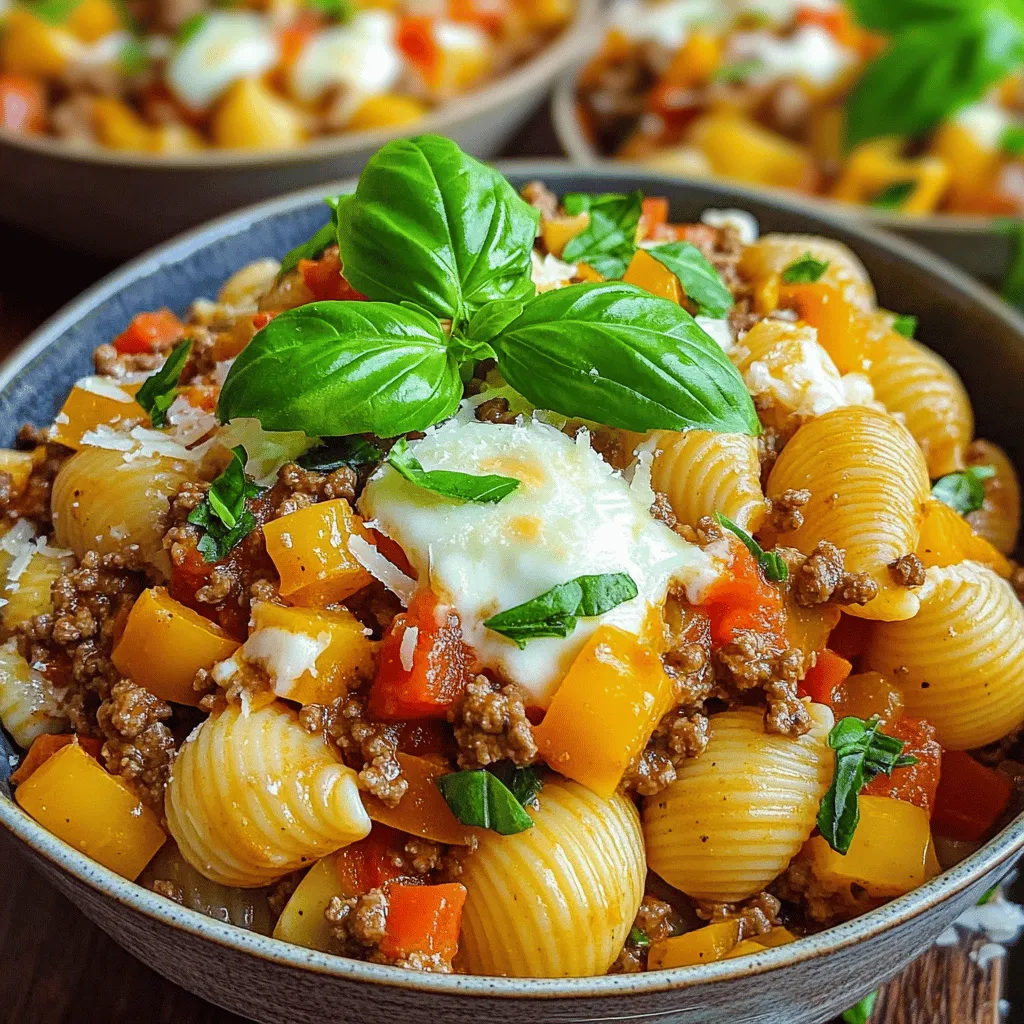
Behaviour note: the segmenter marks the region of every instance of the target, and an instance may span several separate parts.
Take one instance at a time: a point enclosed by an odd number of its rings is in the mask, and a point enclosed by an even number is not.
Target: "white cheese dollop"
[[[190,108],[205,109],[237,80],[262,75],[277,63],[279,56],[278,42],[262,18],[249,11],[215,11],[206,15],[198,30],[172,54],[165,72],[168,85],[177,97]]]
[[[752,80],[772,81],[787,78],[803,79],[817,86],[831,85],[843,71],[858,61],[857,54],[842,45],[823,27],[813,24],[802,26],[788,36],[780,37],[767,32],[737,32],[728,43],[727,62],[757,61],[757,66],[748,77]]]
[[[727,227],[731,227],[735,229],[742,245],[746,246],[754,244],[759,239],[759,224],[756,218],[747,211],[736,209],[706,209],[701,216],[701,222],[711,227],[721,229]]]
[[[706,574],[709,558],[652,517],[643,487],[633,488],[592,450],[585,430],[575,441],[552,427],[526,417],[516,425],[453,420],[409,445],[426,470],[445,469],[474,474],[494,473],[517,478],[521,486],[498,504],[457,503],[410,483],[386,464],[370,479],[358,503],[362,514],[402,547],[418,576],[458,612],[464,636],[481,665],[524,687],[534,705],[545,707],[585,641],[598,625],[605,622],[644,637],[661,626],[658,613],[672,579],[684,586]],[[639,596],[598,617],[580,620],[570,637],[532,639],[522,651],[510,640],[482,626],[484,620],[580,575],[627,572],[637,584]]]
[[[979,146],[988,151],[999,151],[1002,145],[1002,141],[1007,129],[1022,123],[1012,113],[992,102],[980,102],[963,108],[954,115],[954,120],[969,133]]]
[[[241,649],[242,655],[246,661],[260,665],[268,673],[274,692],[280,696],[288,696],[297,680],[306,673],[315,678],[318,673],[315,662],[331,643],[331,635],[327,632],[320,633],[315,637],[301,633],[295,633],[276,627],[265,627],[253,631]]]
[[[632,40],[657,42],[669,48],[676,48],[682,45],[695,28],[723,26],[728,22],[728,11],[726,5],[716,0],[663,0],[647,3],[636,0],[617,0],[612,9],[610,17],[610,24]]]

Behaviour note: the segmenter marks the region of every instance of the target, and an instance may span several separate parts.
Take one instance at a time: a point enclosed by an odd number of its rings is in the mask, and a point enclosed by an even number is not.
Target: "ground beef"
[[[662,492],[656,492],[654,501],[649,510],[652,517],[656,520],[663,523],[671,529],[675,529],[678,523],[677,518],[672,508],[671,503],[667,495]]]
[[[475,416],[478,421],[496,424],[514,424],[518,416],[510,411],[508,400],[503,397],[497,397],[485,401],[476,407]]]
[[[403,859],[417,875],[425,875],[438,871],[442,866],[445,848],[442,844],[418,837],[407,839],[404,844]]]
[[[794,905],[807,921],[822,925],[842,922],[861,915],[883,904],[885,900],[872,897],[860,886],[853,882],[837,889],[834,882],[825,884],[815,876],[811,862],[799,853],[786,870],[770,887],[773,894],[785,903]]]
[[[388,904],[386,893],[380,888],[375,888],[362,895],[345,898],[338,896],[332,897],[323,913],[331,928],[331,932],[342,954],[364,959],[368,953],[376,950],[384,936],[387,922]]]
[[[280,915],[305,876],[305,871],[295,871],[278,880],[270,889],[267,895],[267,902],[271,913],[276,920]]]
[[[619,784],[619,790],[627,795],[652,796],[661,792],[677,779],[677,771],[668,755],[650,744],[636,756],[627,767]]]
[[[804,489],[787,489],[781,495],[769,501],[768,524],[778,534],[797,531],[803,524],[803,517],[802,510],[811,498],[811,491]]]
[[[97,712],[97,722],[106,740],[101,750],[108,770],[133,784],[146,803],[155,808],[162,808],[164,791],[175,754],[174,737],[165,722],[173,715],[171,707],[148,691],[125,678],[114,685],[108,698],[101,703]]]
[[[184,891],[181,885],[171,880],[163,879],[155,879],[151,887],[152,891],[171,900],[180,905],[184,905],[185,895]]]
[[[811,554],[796,567],[790,576],[790,587],[797,604],[808,607],[828,602],[840,604],[863,604],[877,596],[877,583],[865,573],[847,573],[845,569],[845,551],[824,540],[818,542]]]
[[[661,941],[682,930],[682,920],[670,904],[647,892],[642,901],[622,952],[609,970],[609,973],[636,973],[646,969],[647,953],[650,944]]]
[[[699,519],[696,525],[694,533],[696,541],[700,546],[705,547],[724,538],[723,530],[713,518],[709,516],[704,516]]]
[[[73,453],[63,446],[45,442],[46,432],[27,425],[18,433],[18,447],[43,448],[42,456],[32,467],[27,484],[23,490],[15,491],[12,478],[7,473],[0,473],[0,517],[9,521],[25,518],[40,526],[44,532],[52,525],[51,506],[51,492],[53,482],[62,466]]]
[[[925,568],[920,558],[915,554],[911,553],[899,557],[888,565],[892,577],[897,584],[904,587],[918,587],[923,585],[926,579]]]
[[[94,352],[93,357],[94,367],[98,375],[121,379],[133,373],[154,371],[163,365],[167,353],[176,342],[170,342],[158,351],[144,353],[122,354],[110,343],[100,345]]]
[[[645,969],[645,960],[644,951],[640,946],[630,945],[628,941],[608,970],[608,975],[642,973]]]
[[[507,685],[496,691],[487,677],[480,675],[468,683],[463,693],[455,700],[448,713],[448,721],[452,723],[458,750],[457,758],[459,766],[464,769],[483,767],[498,761],[509,760],[521,766],[533,763],[538,755],[530,723],[526,715],[521,691],[515,685]]]
[[[664,715],[656,727],[647,745],[629,764],[619,785],[621,791],[630,795],[652,796],[662,791],[678,778],[678,770],[686,759],[698,756],[707,748],[709,729],[708,719],[702,710],[678,708]]]
[[[713,923],[735,919],[739,925],[739,941],[755,936],[767,934],[773,927],[780,923],[781,902],[777,897],[766,892],[762,892],[739,903],[726,903],[707,901],[696,901],[696,913],[702,920]]]
[[[541,181],[533,181],[526,184],[521,191],[522,198],[531,206],[540,212],[542,220],[549,220],[558,217],[560,212],[560,205],[558,197]]]
[[[373,720],[368,714],[365,696],[357,694],[338,699],[328,706],[309,705],[300,711],[300,723],[311,733],[323,732],[336,743],[349,764],[357,769],[360,787],[392,807],[397,806],[408,789],[408,782],[404,777],[396,756],[398,744],[398,730],[394,727]]]

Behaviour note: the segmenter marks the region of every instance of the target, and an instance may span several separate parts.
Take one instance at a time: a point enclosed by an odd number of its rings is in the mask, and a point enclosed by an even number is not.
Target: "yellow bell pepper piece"
[[[354,112],[345,128],[355,131],[407,125],[420,119],[428,112],[427,106],[416,98],[394,93],[384,93],[367,97]]]
[[[766,947],[755,939],[745,939],[729,950],[722,959],[729,959],[738,958],[764,952]]]
[[[632,258],[622,279],[624,283],[632,284],[645,290],[656,296],[681,304],[683,294],[679,279],[665,266],[643,249],[637,249]]]
[[[814,163],[809,151],[778,134],[737,113],[723,111],[704,115],[691,126],[687,140],[705,153],[715,173],[727,178],[764,185],[807,190],[814,182]]]
[[[606,280],[603,276],[587,264],[582,262],[577,264],[577,276],[580,281],[598,283]]]
[[[109,0],[79,0],[67,17],[66,26],[75,36],[87,43],[91,43],[122,28],[122,18],[116,6]]]
[[[15,790],[15,799],[28,814],[63,841],[122,876],[134,881],[167,839],[158,818],[121,780],[109,774],[75,742],[62,748],[37,769],[26,782]]]
[[[350,895],[343,892],[336,865],[336,856],[331,854],[316,863],[307,873],[286,904],[274,928],[273,937],[302,947],[328,952],[332,949],[332,939],[331,928],[324,915],[327,905],[334,896]]]
[[[102,144],[112,149],[139,152],[151,151],[154,147],[154,130],[134,111],[122,101],[113,97],[102,96],[95,99],[93,105],[93,119],[98,138]]]
[[[698,29],[691,33],[672,61],[661,81],[679,88],[688,89],[705,84],[719,67],[724,50],[724,39],[705,30]]]
[[[439,97],[448,97],[464,91],[484,77],[494,65],[493,50],[487,37],[482,37],[476,45],[440,46],[437,62],[429,74],[428,86]]]
[[[45,455],[43,448],[38,448],[32,451],[21,451],[6,449],[0,449],[0,472],[7,473],[11,480],[11,485],[15,493],[21,493],[27,485],[33,468]]]
[[[132,607],[124,631],[113,652],[112,659],[117,670],[164,701],[197,706],[202,695],[193,690],[193,682],[199,669],[208,669],[218,662],[230,657],[240,645],[219,626],[194,610],[170,597],[166,590],[158,587],[145,590]]]
[[[920,886],[932,876],[935,860],[929,853],[931,838],[928,812],[913,804],[890,797],[863,796],[859,797],[860,819],[849,850],[845,856],[834,851],[820,835],[812,837],[805,848],[816,881],[839,892],[856,883],[874,898],[890,898],[904,894]]]
[[[155,152],[173,154],[195,152],[204,148],[205,144],[201,135],[187,124],[173,123],[159,126],[153,129],[149,147]]]
[[[673,699],[673,684],[664,671],[659,655],[629,632],[604,624],[591,635],[556,691],[542,722],[533,731],[541,756],[553,768],[605,798],[611,798],[632,758],[645,746],[660,718],[666,713]]]
[[[1004,578],[1009,578],[1011,571],[1010,562],[989,541],[975,533],[968,522],[953,509],[937,499],[931,499],[925,503],[920,536],[916,553],[926,567],[945,567],[969,560],[987,565]]]
[[[589,213],[584,211],[574,216],[561,216],[542,220],[541,226],[541,236],[548,251],[556,257],[560,258],[565,247],[569,241],[585,229],[589,223]]]
[[[82,44],[74,35],[63,28],[50,24],[22,7],[12,5],[3,24],[3,30],[0,34],[0,70],[9,73],[49,79],[59,78],[71,59],[81,53]]]
[[[281,577],[280,594],[289,604],[307,607],[320,607],[342,600],[372,582],[373,577],[352,554],[348,543],[354,535],[371,544],[372,539],[345,499],[337,499],[310,506],[268,523],[263,527],[267,550]]]
[[[248,78],[236,82],[223,97],[213,115],[211,123],[212,136],[217,146],[225,148],[251,149],[265,151],[293,148],[301,144],[305,138],[302,113],[298,108],[272,91],[258,79]]]
[[[123,401],[76,386],[72,388],[51,429],[52,440],[58,443],[77,450],[82,447],[81,440],[84,434],[102,425],[113,426],[127,420],[148,422],[148,415],[133,399],[142,384],[116,384],[112,381],[111,386],[116,387],[126,395],[127,400]]]
[[[889,138],[864,143],[853,151],[831,193],[833,199],[858,204],[869,204],[888,187],[906,182],[914,184],[913,190],[899,205],[895,212],[914,214],[928,213],[936,209],[946,192],[949,182],[950,172],[944,161],[934,156],[925,156],[915,159],[903,159],[900,154],[900,141]]]
[[[574,6],[571,0],[518,0],[515,6],[518,12],[524,16],[530,27],[544,31],[555,29],[567,22],[572,16],[574,12]]]
[[[982,145],[974,133],[955,120],[946,120],[937,130],[931,146],[932,154],[942,160],[949,170],[949,205],[961,210],[976,209],[979,199],[994,188],[994,180],[1000,166],[1001,158],[999,151]]]
[[[775,926],[768,933],[754,937],[753,941],[766,948],[773,948],[784,945],[797,941],[797,936],[784,926]]]
[[[648,970],[655,970],[689,966],[714,962],[724,959],[738,943],[739,923],[734,919],[703,926],[685,934],[658,941],[650,946],[648,954]]]
[[[357,680],[372,675],[375,644],[366,634],[365,629],[352,613],[345,609],[334,611],[282,606],[267,602],[258,602],[252,608],[250,637],[258,630],[277,630],[325,641],[327,645],[316,659],[314,673],[307,670],[295,679],[277,680],[273,690],[277,695],[302,704],[327,704],[346,693]]]

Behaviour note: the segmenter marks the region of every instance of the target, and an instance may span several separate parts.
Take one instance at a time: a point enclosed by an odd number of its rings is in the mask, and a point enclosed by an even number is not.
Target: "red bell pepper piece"
[[[817,663],[810,669],[799,685],[798,693],[800,697],[809,696],[814,702],[831,706],[834,692],[852,672],[852,663],[827,648],[817,652]]]
[[[467,893],[466,887],[459,883],[447,883],[429,886],[396,884],[388,888],[389,906],[385,933],[380,945],[380,952],[390,959],[397,959],[418,952],[429,956],[438,955],[450,964],[457,951],[463,908]]]
[[[964,841],[980,841],[992,829],[1009,804],[1012,794],[1012,785],[1004,775],[980,763],[964,751],[944,751],[941,761],[941,775],[936,796],[932,821],[934,831],[947,838]]]
[[[346,301],[357,300],[365,300],[366,297],[354,289],[342,275],[340,256],[336,246],[332,246],[325,251],[321,257],[316,260],[300,259],[298,268],[306,286],[312,293],[315,301],[334,300]]]
[[[940,773],[943,760],[942,749],[936,738],[936,729],[924,719],[900,718],[895,722],[883,727],[886,733],[904,741],[903,755],[913,755],[917,759],[914,765],[894,769],[891,776],[878,775],[863,789],[865,795],[889,797],[913,804],[930,812],[936,803],[936,791],[940,784]]]
[[[127,328],[115,338],[113,343],[119,354],[141,354],[152,353],[168,349],[181,338],[184,332],[184,326],[170,309],[163,308],[158,311],[138,313]]]
[[[337,875],[344,894],[349,895],[360,895],[385,885],[389,882],[408,873],[399,855],[406,837],[394,828],[375,822],[368,836],[340,851],[335,862]]]

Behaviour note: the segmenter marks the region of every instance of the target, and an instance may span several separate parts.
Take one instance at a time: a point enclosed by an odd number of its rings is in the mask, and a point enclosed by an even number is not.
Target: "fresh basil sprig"
[[[287,310],[270,321],[238,356],[225,381],[216,410],[222,423],[237,417],[256,417],[266,430],[301,430],[311,436],[336,436],[365,433],[386,437],[424,429],[455,412],[463,390],[456,359],[437,319],[411,307],[382,302],[322,301]]]
[[[361,175],[355,193],[339,203],[337,235],[345,276],[352,286],[371,299],[395,303],[410,302],[459,326],[490,300],[528,298],[536,292],[529,272],[539,213],[520,198],[502,175],[466,154],[453,141],[429,134],[388,143],[370,159]]]
[[[484,626],[510,639],[523,650],[529,640],[545,637],[565,638],[575,630],[578,618],[598,616],[637,596],[638,590],[631,576],[625,573],[604,574],[581,576],[552,588],[537,597],[499,613],[486,620]]]
[[[179,382],[191,349],[191,339],[186,339],[175,347],[169,354],[162,367],[146,378],[136,395],[136,402],[148,413],[152,426],[158,428],[166,425],[166,413],[177,395]]]
[[[830,262],[816,259],[808,250],[800,257],[792,262],[783,269],[781,276],[784,283],[793,284],[816,283],[828,269]]]
[[[894,182],[880,190],[870,201],[870,205],[877,209],[888,210],[899,210],[915,191],[918,184],[913,180],[902,180]]]
[[[732,295],[713,266],[696,246],[685,242],[671,242],[648,248],[647,252],[676,276],[687,298],[696,305],[699,315],[715,318],[723,318],[735,304]]]
[[[1018,124],[1014,124],[1007,127],[1004,131],[1001,138],[999,147],[1002,152],[1008,155],[1017,157],[1024,156],[1024,125]]]
[[[513,791],[493,773],[484,769],[474,769],[441,775],[436,780],[436,784],[455,817],[464,825],[486,828],[503,835],[513,835],[532,828],[534,823]],[[535,790],[531,795],[531,801],[535,796]]]
[[[385,453],[380,448],[359,436],[324,438],[324,443],[311,449],[297,459],[298,465],[305,469],[326,473],[345,467],[353,469],[376,464],[383,460]]]
[[[892,323],[892,330],[908,338],[913,338],[917,329],[918,319],[915,315],[909,314],[900,314],[896,315]]]
[[[526,304],[522,313],[491,341],[504,379],[536,407],[629,430],[701,428],[706,430],[757,434],[761,431],[755,408],[735,366],[680,305],[623,282],[597,284],[579,284],[543,293]]]
[[[342,197],[328,197],[325,202],[331,210],[331,215],[327,223],[322,227],[307,241],[289,251],[283,258],[278,276],[280,277],[296,267],[302,259],[314,260],[322,256],[325,250],[336,242],[337,232],[337,210]]]
[[[866,996],[854,1006],[844,1012],[841,1017],[842,1024],[868,1024],[873,1013],[878,995],[877,989]]]
[[[424,489],[459,502],[492,503],[500,502],[520,486],[519,479],[494,474],[475,475],[449,470],[426,471],[410,450],[406,440],[402,438],[397,441],[388,454],[386,461],[406,480]]]
[[[758,58],[750,58],[721,66],[711,75],[710,81],[717,84],[733,85],[743,83],[750,77],[763,69],[763,61]]]
[[[544,787],[543,769],[537,766],[517,767],[511,760],[503,760],[489,766],[489,771],[505,785],[522,806],[539,806],[538,795]]]
[[[232,449],[232,460],[212,483],[203,502],[189,514],[186,521],[204,530],[197,547],[206,562],[219,562],[256,527],[255,519],[246,507],[247,499],[256,497],[266,490],[247,478],[244,471],[247,459],[244,447],[240,445]]]
[[[767,579],[782,583],[788,579],[788,566],[779,553],[774,551],[765,551],[756,540],[731,520],[719,512],[715,512],[715,519],[719,525],[733,533],[751,553]]]
[[[902,755],[904,741],[880,732],[881,720],[876,716],[867,721],[851,716],[840,720],[829,733],[828,743],[836,753],[835,771],[832,783],[820,805],[817,822],[822,835],[833,849],[842,854],[848,853],[860,816],[858,797],[863,787],[879,773],[890,775],[894,769],[914,765],[917,758]]]
[[[995,476],[996,470],[992,465],[968,466],[964,471],[951,473],[937,480],[932,488],[932,495],[963,516],[982,508],[985,500],[984,481]]]
[[[562,202],[568,214],[573,217],[585,212],[590,216],[587,226],[566,244],[561,258],[570,263],[585,263],[606,279],[622,278],[636,250],[637,232],[642,209],[643,195],[639,190],[627,195],[619,194],[594,195],[582,193],[571,193],[564,196]]]
[[[1009,264],[1000,289],[1002,296],[1010,303],[1020,308],[1024,308],[1024,221],[1010,218],[999,218],[993,224],[998,232],[1008,238],[1011,250]]]

